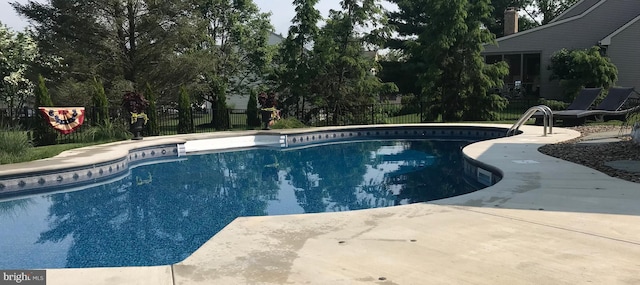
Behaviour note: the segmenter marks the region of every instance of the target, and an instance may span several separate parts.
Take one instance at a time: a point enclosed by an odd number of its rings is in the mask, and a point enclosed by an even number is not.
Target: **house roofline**
[[[609,46],[611,43],[611,39],[615,36],[629,27],[640,20],[640,15],[639,15],[635,17],[635,18],[628,22],[624,25],[616,30],[612,33],[603,39],[599,41],[599,44],[603,46]]]
[[[564,11],[559,15],[550,21],[549,23],[551,23],[555,22],[566,14],[570,12],[570,11],[574,9],[584,2],[586,0],[581,0],[579,1]]]
[[[285,38],[287,37],[282,36],[284,35],[279,34],[274,31],[269,31],[271,34],[283,40],[287,39]]]
[[[538,27],[513,34],[496,39],[497,44],[498,43],[504,40],[507,40],[516,37],[539,31],[545,29],[550,28],[569,22],[580,19],[587,15],[600,6],[608,0],[602,0],[597,3],[584,12],[578,15],[559,21],[555,22],[551,22],[547,24]]]

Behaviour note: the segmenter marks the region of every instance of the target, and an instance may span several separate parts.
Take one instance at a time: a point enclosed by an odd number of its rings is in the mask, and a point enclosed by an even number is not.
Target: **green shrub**
[[[484,121],[497,120],[501,111],[505,109],[508,106],[509,102],[507,99],[496,94],[489,94],[485,96],[475,96],[468,98],[469,105],[464,114],[463,119],[467,121]]]
[[[216,130],[225,130],[229,129],[229,123],[230,119],[227,105],[226,104],[226,87],[222,86],[217,96],[213,106],[213,110],[212,119],[213,125]]]
[[[33,142],[35,146],[51,145],[56,144],[57,132],[47,123],[48,118],[43,115],[38,109],[38,107],[53,107],[53,104],[47,88],[43,77],[39,75],[39,82],[38,86],[35,91],[36,96],[35,99],[35,107],[34,112],[37,116],[36,126],[34,129],[34,135]]]
[[[564,88],[565,98],[572,101],[583,87],[602,87],[606,90],[616,82],[618,73],[617,67],[611,62],[610,58],[602,55],[600,47],[596,46],[587,49],[572,50],[562,49],[555,52],[550,59],[551,64],[548,68],[551,72],[550,80],[559,80],[559,84]]]
[[[539,100],[539,104],[548,106],[550,108],[553,110],[564,110],[568,107],[568,103],[566,103],[562,101],[554,100],[550,100],[542,98],[540,99]]]
[[[17,156],[22,155],[28,151],[32,147],[28,137],[27,132],[23,131],[15,130],[3,130],[0,133],[0,153],[5,153],[3,154]]]
[[[178,104],[178,109],[179,113],[178,118],[178,134],[185,134],[194,132],[194,126],[192,118],[192,112],[191,101],[189,95],[184,87],[182,87],[180,93]]]
[[[122,122],[118,121],[114,122],[110,120],[104,120],[103,122],[91,127],[87,129],[82,132],[82,141],[88,143],[98,141],[104,142],[108,141],[112,141],[127,140],[131,138],[131,135],[126,125]]]
[[[408,95],[403,95],[401,99],[401,104],[402,108],[401,109],[397,115],[403,115],[419,113],[420,111],[420,106],[421,106],[420,102],[416,96],[412,94],[406,94]]]
[[[14,155],[2,152],[0,152],[0,165],[5,164],[9,164],[14,163],[17,161],[17,157]]]
[[[95,114],[94,119],[97,120],[93,123],[99,124],[109,119],[109,104],[105,92],[104,87],[101,81],[94,77],[94,90],[92,100],[93,105]]]
[[[251,90],[251,91],[246,111],[247,117],[247,125],[251,128],[260,127],[261,123],[261,120],[258,113],[258,108],[257,104],[258,104],[256,91],[255,90]]]
[[[146,136],[157,136],[160,134],[160,130],[158,121],[157,104],[156,106],[157,97],[151,88],[150,84],[147,84],[146,87],[145,96],[149,102],[149,106],[147,108],[146,113],[148,117],[148,121],[146,125]]]
[[[281,119],[276,121],[274,125],[271,126],[272,129],[287,129],[302,128],[306,128],[307,126],[302,123],[302,122],[295,118],[288,118],[286,119]]]
[[[383,116],[390,117],[394,117],[400,115],[402,110],[402,105],[394,104],[383,104],[378,108],[377,112],[382,114]]]

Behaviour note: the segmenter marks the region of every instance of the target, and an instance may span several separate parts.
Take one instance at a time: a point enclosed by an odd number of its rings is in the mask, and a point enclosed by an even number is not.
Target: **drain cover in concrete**
[[[624,171],[636,173],[640,173],[640,161],[632,160],[623,160],[621,161],[617,161],[605,162],[605,165],[618,170],[622,170]]]

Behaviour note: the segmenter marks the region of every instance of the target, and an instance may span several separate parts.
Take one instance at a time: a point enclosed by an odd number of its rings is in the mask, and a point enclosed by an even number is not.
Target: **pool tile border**
[[[65,188],[86,185],[106,180],[126,174],[134,166],[138,164],[160,159],[178,158],[178,144],[168,144],[138,148],[130,150],[126,157],[119,158],[108,162],[88,165],[81,167],[70,168],[57,171],[47,171],[0,177],[0,197],[27,194],[37,192],[54,191],[61,187]]]
[[[64,169],[58,171],[53,170],[23,174],[0,176],[0,198],[36,193],[55,191],[59,188],[77,187],[103,181],[124,175],[135,165],[156,160],[177,159],[184,154],[184,143],[179,144],[162,144],[131,149],[125,157],[102,163]],[[439,126],[429,125],[394,125],[392,126],[375,126],[347,127],[340,129],[311,129],[294,132],[287,131],[279,136],[279,147],[283,149],[302,147],[326,143],[357,140],[380,139],[430,139],[441,140],[450,139],[485,140],[504,137],[507,128],[491,127],[444,125]],[[490,186],[500,181],[502,175],[500,171],[490,166],[478,162],[465,156],[464,161],[464,174],[469,181],[481,187]]]
[[[294,147],[325,143],[343,141],[366,139],[436,139],[458,139],[481,140],[498,138],[506,136],[506,128],[490,127],[480,127],[483,129],[478,131],[478,127],[470,126],[394,126],[392,127],[367,127],[346,129],[342,130],[320,131],[316,131],[292,134],[288,134],[286,138],[286,147]]]

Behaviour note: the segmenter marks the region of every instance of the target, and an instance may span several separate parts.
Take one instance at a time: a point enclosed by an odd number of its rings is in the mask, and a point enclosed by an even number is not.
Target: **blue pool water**
[[[76,268],[114,266],[143,266],[172,264],[182,261],[237,217],[344,211],[383,207],[428,201],[464,194],[477,189],[464,182],[461,149],[468,141],[440,141],[414,140],[410,141],[373,141],[353,142],[287,150],[257,149],[196,155],[177,161],[138,166],[124,179],[75,191],[62,192],[0,202],[0,269],[49,268]]]

